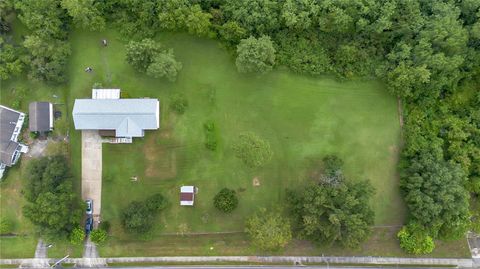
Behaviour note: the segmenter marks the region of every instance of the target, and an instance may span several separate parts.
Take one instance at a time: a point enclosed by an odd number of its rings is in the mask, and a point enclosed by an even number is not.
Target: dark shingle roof
[[[20,115],[21,114],[17,112],[0,106],[0,162],[10,166],[12,161],[12,156],[14,152],[18,147],[19,143],[10,140],[14,131],[18,120]]]
[[[45,132],[50,131],[50,125],[51,127],[50,119],[51,121],[50,112],[51,114],[50,107],[50,102],[32,102],[29,106],[29,127],[30,131],[35,132]]]

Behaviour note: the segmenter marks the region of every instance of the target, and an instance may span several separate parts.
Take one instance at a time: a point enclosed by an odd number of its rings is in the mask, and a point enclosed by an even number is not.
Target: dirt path
[[[84,130],[82,133],[82,199],[93,199],[93,212],[95,223],[96,224],[99,219],[101,208],[101,198],[102,176],[102,141],[97,131]]]

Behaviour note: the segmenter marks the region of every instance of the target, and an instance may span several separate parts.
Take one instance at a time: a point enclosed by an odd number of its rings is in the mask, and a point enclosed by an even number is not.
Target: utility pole
[[[52,268],[56,267],[56,266],[65,260],[70,256],[68,255],[65,256],[65,257],[61,259],[54,263],[51,267]]]

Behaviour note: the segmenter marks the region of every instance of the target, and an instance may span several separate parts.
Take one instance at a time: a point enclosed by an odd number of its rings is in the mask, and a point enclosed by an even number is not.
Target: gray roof
[[[158,99],[76,99],[73,110],[73,116],[75,129],[80,130],[116,130],[116,137],[142,137],[144,130],[153,130],[159,128],[159,103]]]
[[[49,102],[32,102],[29,106],[29,127],[30,131],[35,132],[46,132],[51,130],[51,124],[50,119],[51,121],[50,113],[52,113],[50,110],[51,107]]]
[[[12,134],[13,134],[18,120],[20,116],[20,113],[6,108],[0,105],[0,162],[5,164],[8,166],[12,166],[12,156],[15,151],[19,146],[19,143],[11,140]]]

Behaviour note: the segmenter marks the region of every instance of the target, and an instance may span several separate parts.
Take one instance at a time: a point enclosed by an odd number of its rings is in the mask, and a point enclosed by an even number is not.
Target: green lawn
[[[260,207],[274,208],[284,202],[284,189],[301,185],[308,177],[314,163],[327,153],[339,154],[345,161],[346,175],[353,180],[369,179],[377,190],[373,204],[377,213],[376,220],[377,225],[393,225],[403,223],[404,208],[399,195],[395,171],[398,151],[399,124],[395,99],[387,94],[380,83],[358,81],[341,83],[327,78],[322,79],[299,76],[283,71],[277,71],[262,77],[248,77],[237,73],[231,57],[214,42],[181,35],[166,35],[161,38],[168,47],[172,47],[184,67],[176,83],[149,78],[132,70],[124,61],[123,43],[114,36],[108,36],[110,46],[104,49],[97,43],[103,35],[77,33],[72,38],[75,71],[71,76],[73,85],[81,84],[77,96],[88,97],[91,83],[98,81],[106,87],[119,87],[133,97],[155,97],[160,99],[162,119],[160,131],[148,132],[144,139],[136,139],[132,145],[104,145],[103,218],[117,224],[121,211],[130,201],[143,198],[152,193],[161,192],[170,198],[171,206],[158,222],[157,232],[176,233],[180,224],[186,224],[192,232],[242,231],[244,218]],[[273,160],[262,169],[247,169],[233,154],[232,145],[240,132],[253,131],[269,141],[274,153]],[[220,214],[212,207],[212,198],[223,186],[239,190],[240,207],[231,215]],[[214,120],[219,127],[221,140],[219,151],[212,153],[205,149],[202,125],[206,120]],[[194,208],[179,207],[178,202],[178,189],[183,184],[197,186],[199,191]],[[182,92],[188,97],[189,107],[184,115],[177,116],[168,109],[171,94]],[[93,66],[94,75],[83,73],[83,66]],[[258,176],[261,185],[255,188],[251,181]],[[130,182],[130,176],[139,176],[139,182]],[[116,232],[121,233],[119,225],[114,225]]]
[[[372,204],[376,213],[376,225],[401,225],[406,212],[399,193],[396,171],[400,130],[395,98],[386,93],[381,83],[360,81],[340,82],[330,78],[314,78],[296,75],[280,69],[260,78],[237,74],[233,58],[214,41],[182,35],[163,34],[158,38],[168,47],[173,47],[177,57],[184,65],[176,83],[149,78],[134,71],[124,60],[124,40],[114,31],[102,33],[81,32],[77,30],[71,35],[72,53],[67,71],[69,80],[66,86],[54,86],[28,81],[24,78],[4,83],[0,93],[1,103],[9,105],[15,97],[7,90],[17,84],[37,89],[28,93],[22,106],[25,111],[29,101],[59,95],[59,99],[64,101],[65,114],[72,127],[71,112],[75,98],[90,98],[92,85],[97,81],[107,88],[120,88],[131,97],[146,97],[159,98],[161,105],[161,128],[157,131],[148,131],[144,139],[137,139],[130,145],[104,145],[103,156],[102,219],[112,222],[112,239],[100,249],[101,255],[216,255],[255,254],[243,234],[184,237],[165,235],[177,233],[181,224],[186,224],[191,233],[209,232],[242,231],[245,218],[261,206],[271,209],[284,205],[285,189],[300,186],[307,180],[324,154],[337,154],[345,160],[345,173],[352,180],[369,179],[377,190]],[[170,206],[159,218],[151,241],[144,242],[123,232],[119,219],[122,209],[132,200],[141,200],[158,191],[170,198]],[[270,142],[274,154],[271,162],[261,169],[247,169],[233,154],[232,145],[240,132],[253,131]],[[362,246],[361,250],[346,252],[361,255],[402,255],[394,236],[375,232],[374,237]],[[240,201],[239,207],[230,215],[221,214],[213,208],[212,197],[223,187],[237,189]],[[79,189],[81,168],[80,132],[70,129],[70,152],[74,175]],[[213,153],[204,148],[203,123],[208,120],[216,121],[221,139],[217,152]],[[300,242],[295,242],[284,253],[318,255],[322,253],[345,254],[345,250],[319,248]],[[179,207],[179,186],[192,184],[200,188],[194,208]],[[189,107],[184,115],[176,115],[168,108],[171,98],[174,93],[183,93],[188,97]],[[66,245],[50,253],[58,256],[67,251],[76,256],[80,255],[79,249]],[[1,184],[2,202],[15,195]],[[2,205],[2,215],[15,213]],[[254,187],[251,180],[257,176],[261,186]],[[102,47],[99,41],[108,38],[108,47]],[[8,175],[7,181],[18,181],[18,177]],[[88,65],[94,69],[92,73],[83,72]],[[138,182],[130,182],[130,176],[138,176]],[[15,211],[22,207],[18,204]]]

